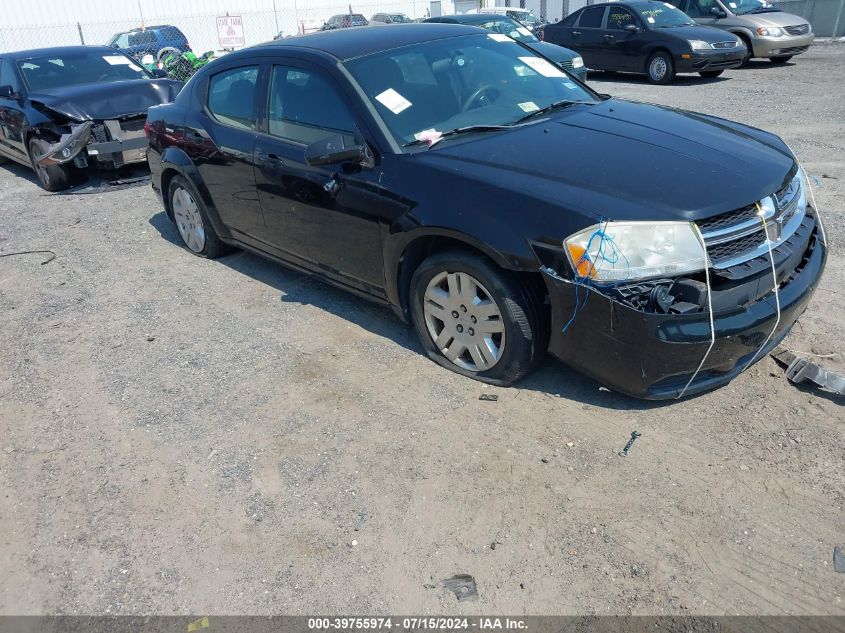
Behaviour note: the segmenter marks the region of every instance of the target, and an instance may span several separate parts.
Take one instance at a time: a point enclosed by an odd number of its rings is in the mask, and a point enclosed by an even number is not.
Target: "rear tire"
[[[672,82],[675,76],[674,63],[670,54],[663,51],[658,51],[649,58],[646,68],[647,77],[650,83],[658,85],[666,85]]]
[[[792,56],[777,56],[779,57],[774,57],[770,58],[770,62],[774,64],[786,64],[788,61],[792,59]]]
[[[44,166],[36,164],[35,157],[43,155],[50,148],[50,143],[45,139],[38,137],[34,137],[29,140],[28,146],[30,162],[42,188],[50,192],[57,192],[66,189],[72,185],[72,168],[65,164],[59,165]]]
[[[699,73],[701,77],[706,78],[715,78],[723,74],[724,70],[719,70],[715,71],[703,71]]]
[[[429,357],[443,367],[483,382],[500,386],[509,386],[533,370],[545,357],[549,335],[549,325],[540,290],[520,276],[501,269],[481,255],[462,251],[450,251],[436,254],[423,261],[413,274],[410,285],[411,317],[419,338]]]
[[[227,253],[230,249],[224,244],[220,240],[209,220],[208,214],[200,196],[190,182],[180,175],[175,175],[168,186],[168,201],[174,222],[186,249],[197,256],[209,259],[215,259]]]

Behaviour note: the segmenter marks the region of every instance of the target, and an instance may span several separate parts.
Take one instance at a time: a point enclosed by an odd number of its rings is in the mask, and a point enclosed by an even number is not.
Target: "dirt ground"
[[[149,186],[78,189],[66,195],[44,194],[26,169],[0,166],[0,253],[47,248],[58,254],[0,258],[0,614],[530,613],[539,614],[845,614],[845,575],[833,572],[833,546],[845,543],[845,420],[841,400],[788,384],[781,369],[768,357],[726,387],[682,402],[645,403],[610,393],[551,359],[515,389],[494,389],[445,371],[425,358],[413,334],[388,311],[242,252],[209,262],[186,253]],[[619,75],[594,75],[590,81],[602,92],[722,115],[776,132],[793,147],[813,179],[832,251],[821,289],[785,344],[843,372],[845,249],[845,45],[820,45],[782,68],[761,61],[712,81],[690,78],[664,88]],[[475,576],[479,599],[459,602],[437,582],[460,572]],[[627,458],[616,456],[634,429],[642,433]],[[498,402],[478,401],[481,393],[497,393]]]

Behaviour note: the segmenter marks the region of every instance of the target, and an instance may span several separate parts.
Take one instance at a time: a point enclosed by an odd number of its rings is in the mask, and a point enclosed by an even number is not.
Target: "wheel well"
[[[180,174],[177,170],[172,168],[167,168],[162,172],[161,181],[161,194],[165,210],[168,216],[173,219],[172,209],[170,208],[170,204],[168,192],[170,183],[175,176]]]
[[[447,251],[463,251],[480,255],[486,259],[496,267],[501,268],[489,255],[472,245],[459,239],[446,236],[426,236],[415,239],[406,246],[399,261],[397,276],[398,295],[402,312],[406,319],[410,322],[410,282],[415,271],[424,260],[437,253]],[[508,271],[509,273],[523,278],[528,287],[536,294],[542,310],[545,304],[546,288],[540,272],[526,272]]]

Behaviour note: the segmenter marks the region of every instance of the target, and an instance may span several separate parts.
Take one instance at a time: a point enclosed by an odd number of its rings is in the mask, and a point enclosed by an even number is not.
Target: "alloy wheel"
[[[173,211],[178,230],[186,246],[194,253],[201,253],[205,245],[206,238],[204,225],[196,202],[191,194],[185,188],[177,187],[174,191],[172,199]]]
[[[457,366],[470,371],[485,371],[493,367],[501,358],[505,344],[505,327],[501,311],[491,295],[481,283],[469,274],[462,272],[441,272],[430,281],[424,294],[423,311],[428,332],[437,347],[446,358]]]

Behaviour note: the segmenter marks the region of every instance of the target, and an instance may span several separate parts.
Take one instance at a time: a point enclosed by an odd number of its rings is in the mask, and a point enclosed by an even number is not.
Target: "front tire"
[[[716,71],[703,71],[699,73],[701,77],[710,79],[711,78],[715,78],[723,74],[723,70],[718,70]]]
[[[658,51],[649,58],[646,69],[649,82],[658,85],[665,85],[671,83],[675,76],[674,62],[669,54],[663,51]]]
[[[35,137],[29,140],[28,146],[30,162],[42,188],[50,192],[57,192],[68,188],[72,183],[72,172],[70,167],[66,165],[55,165],[45,166],[37,164],[35,158],[44,155],[50,147],[50,143],[46,140],[38,137]]]
[[[183,176],[173,176],[168,188],[168,200],[173,219],[184,245],[189,251],[198,256],[210,259],[214,259],[223,255],[228,251],[227,247],[221,242],[209,220],[207,211],[200,196],[196,192],[193,186]]]
[[[742,35],[737,35],[746,47],[747,51],[741,62],[740,67],[746,66],[747,64],[753,56],[753,48],[750,40],[746,36]]]
[[[431,359],[450,370],[486,383],[502,386],[514,384],[536,367],[544,358],[548,342],[549,328],[540,292],[519,276],[500,269],[483,256],[463,251],[450,251],[433,255],[424,261],[413,274],[410,287],[411,314],[413,323],[422,344]]]
[[[774,57],[770,58],[770,62],[774,64],[786,64],[788,61],[792,59],[792,56],[777,56],[779,57]]]

